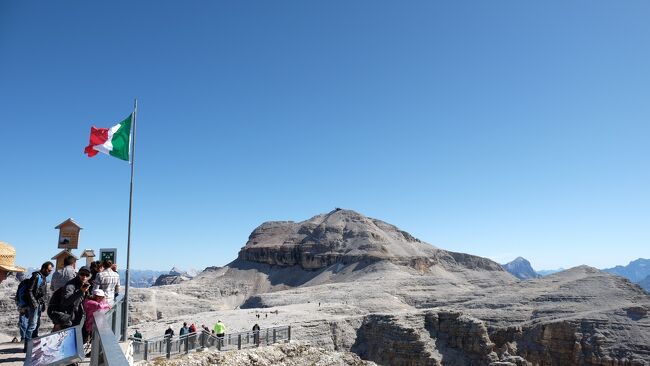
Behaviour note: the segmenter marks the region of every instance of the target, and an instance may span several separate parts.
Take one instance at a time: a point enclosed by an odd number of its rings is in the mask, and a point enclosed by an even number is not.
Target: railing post
[[[273,332],[273,344],[277,343],[276,342],[276,330],[274,327]]]
[[[241,350],[242,339],[241,334],[240,332],[238,335],[238,350]]]
[[[288,341],[291,341],[291,327],[289,324],[288,329]]]
[[[145,340],[144,345],[144,357],[143,355],[144,360],[148,360],[148,350],[149,342]]]
[[[265,342],[268,347],[269,344],[269,331],[270,330],[266,329],[266,333]]]

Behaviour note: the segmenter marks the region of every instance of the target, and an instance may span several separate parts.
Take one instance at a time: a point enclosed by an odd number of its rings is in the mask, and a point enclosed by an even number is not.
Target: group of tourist
[[[210,333],[216,337],[223,338],[225,334],[226,328],[220,319],[215,325],[211,331],[205,324],[201,325],[201,330],[205,333]],[[182,327],[180,328],[179,333],[180,337],[186,336],[190,336],[196,334],[198,329],[194,323],[188,326],[188,322],[184,322]],[[164,335],[165,338],[172,338],[175,334],[171,326],[169,326]]]
[[[83,324],[82,331],[84,344],[90,342],[94,315],[97,311],[110,309],[119,291],[119,277],[116,266],[108,259],[101,262],[93,262],[90,267],[83,266],[76,271],[76,258],[71,255],[64,259],[64,267],[53,273],[54,267],[52,262],[44,262],[39,271],[33,273],[31,277],[22,281],[19,285],[16,295],[16,304],[18,309],[20,334],[25,346],[24,352],[32,338],[38,337],[41,316],[45,312],[54,324],[52,332]],[[50,284],[50,292],[48,292],[47,279],[51,273],[52,277]]]
[[[194,323],[188,326],[187,322],[184,322],[178,333],[181,338],[186,336],[191,345],[190,348],[194,348],[193,344],[196,341],[197,331],[202,335],[209,334],[214,338],[211,339],[218,341],[218,347],[220,348],[224,343],[224,339],[226,331],[226,327],[222,321],[219,319],[212,329],[208,328],[205,324],[201,325],[201,329],[199,331]],[[252,329],[255,344],[259,346],[260,342],[260,327],[256,322]],[[164,333],[164,338],[170,340],[174,337],[175,333],[171,326],[169,326]],[[137,330],[133,337],[133,338],[141,341],[143,336]],[[259,319],[259,314],[256,315]]]

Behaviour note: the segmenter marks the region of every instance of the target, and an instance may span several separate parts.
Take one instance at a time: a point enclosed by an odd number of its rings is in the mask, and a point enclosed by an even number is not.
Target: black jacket
[[[51,311],[65,313],[71,316],[72,325],[79,325],[84,315],[83,302],[85,297],[85,293],[81,291],[82,282],[79,277],[76,277],[69,281],[62,287],[55,292],[52,297],[49,304]]]
[[[46,304],[47,294],[47,284],[46,280],[40,272],[34,272],[32,275],[27,293],[28,295],[28,302],[31,308],[35,309],[39,306]],[[39,283],[39,278],[40,280],[40,286]]]

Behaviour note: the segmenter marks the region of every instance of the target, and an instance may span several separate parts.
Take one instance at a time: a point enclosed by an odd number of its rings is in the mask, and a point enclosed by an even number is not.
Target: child
[[[110,309],[110,305],[108,303],[105,299],[105,292],[101,289],[97,289],[92,292],[93,296],[85,300],[83,305],[85,310],[86,318],[82,331],[84,344],[88,342],[92,333],[92,328],[93,324],[94,314],[97,311]]]

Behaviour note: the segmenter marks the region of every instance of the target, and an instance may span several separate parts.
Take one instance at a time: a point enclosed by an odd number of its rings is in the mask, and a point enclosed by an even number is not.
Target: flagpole
[[[131,236],[132,214],[133,190],[134,164],[135,156],[136,123],[137,107],[137,97],[134,101],[134,107],[132,125],[132,136],[130,149],[131,165],[130,192],[129,206],[128,225],[127,248],[127,261],[125,275],[125,285],[124,300],[122,312],[122,318],[121,341],[125,341],[128,337],[127,333],[129,317],[128,315],[129,309],[129,297],[130,275],[130,256]]]

